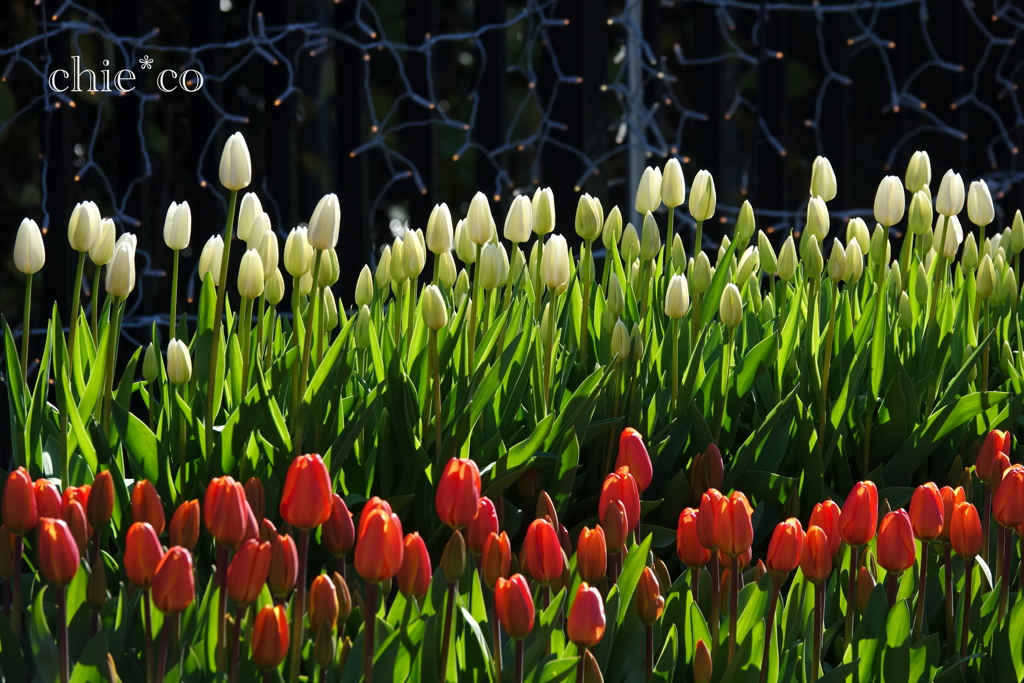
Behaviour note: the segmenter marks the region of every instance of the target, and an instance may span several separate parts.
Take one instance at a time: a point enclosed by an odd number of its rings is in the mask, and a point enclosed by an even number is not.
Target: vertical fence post
[[[488,30],[479,37],[481,55],[484,62],[477,92],[479,99],[474,133],[478,144],[489,152],[502,145],[505,139],[507,120],[507,72],[506,28]],[[504,154],[499,154],[492,160],[482,148],[476,151],[476,169],[477,187],[494,201],[499,202],[504,193],[498,182],[498,174],[495,166],[503,167]],[[475,19],[477,29],[505,21],[507,14],[507,0],[491,0],[475,3]],[[496,221],[500,227],[504,212],[495,207]]]

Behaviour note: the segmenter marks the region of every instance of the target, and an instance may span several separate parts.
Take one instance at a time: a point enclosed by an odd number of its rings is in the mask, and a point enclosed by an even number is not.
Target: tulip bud
[[[131,510],[133,522],[146,522],[151,525],[157,535],[161,534],[165,527],[165,515],[162,502],[154,485],[147,480],[140,480],[135,483],[131,497]]]
[[[616,323],[612,333],[611,344],[611,355],[621,363],[625,362],[629,359],[631,346],[628,330],[620,318]]]
[[[151,341],[147,346],[144,354],[143,367],[143,376],[147,383],[151,384],[155,382],[159,374],[159,361],[154,344]]]
[[[264,283],[263,266],[257,251],[249,248],[243,255],[238,275],[237,285],[239,293],[244,299],[253,300],[257,298],[263,293]]]
[[[863,481],[856,483],[848,496],[840,514],[839,523],[841,537],[850,545],[858,547],[867,543],[874,537],[877,525],[878,511],[877,489],[874,483],[869,481]]]
[[[759,270],[759,255],[756,247],[750,246],[745,250],[739,260],[739,264],[736,268],[733,280],[736,284],[741,285],[747,281],[751,276]]]
[[[404,553],[404,543],[401,522],[386,503],[377,498],[372,498],[366,505],[361,513],[357,531],[357,539],[354,562],[356,570],[365,580],[376,583],[380,583],[395,576],[399,571]]]
[[[764,272],[770,276],[774,275],[778,269],[778,260],[771,243],[767,236],[763,231],[758,231],[758,251],[761,268]]]
[[[191,552],[198,541],[200,509],[198,500],[188,500],[179,505],[172,518],[169,529],[170,545],[175,546],[180,546]]]
[[[251,229],[258,216],[264,214],[261,203],[258,197],[255,193],[249,192],[244,195],[239,206],[236,231],[236,236],[243,241],[248,242],[249,240]],[[268,220],[267,226],[269,226],[269,215]]]
[[[536,519],[528,527],[522,550],[520,561],[521,567],[527,571],[532,579],[540,583],[549,585],[561,577],[564,561],[563,552],[558,538],[558,534],[553,524],[546,519]]]
[[[831,201],[837,195],[837,183],[834,171],[828,159],[822,156],[817,156],[813,162],[810,189],[810,193],[811,197],[819,197],[825,202]]]
[[[915,537],[925,542],[937,539],[941,534],[944,523],[944,504],[938,488],[934,483],[929,482],[915,489],[911,499],[910,510],[910,519]]]
[[[599,236],[604,224],[603,210],[599,201],[585,192],[580,196],[577,207],[575,219],[575,229],[578,235],[587,242],[591,242]]]
[[[958,502],[954,504],[950,528],[950,541],[953,549],[957,554],[966,559],[972,559],[982,552],[982,527],[979,515],[976,508],[970,502]]]
[[[656,211],[661,203],[663,178],[660,170],[655,167],[645,167],[637,188],[634,206],[637,212],[642,215],[646,213]]]
[[[188,348],[182,341],[175,339],[171,339],[168,344],[167,373],[168,378],[172,383],[180,386],[190,382],[192,371],[190,355]]]
[[[251,642],[253,661],[261,671],[271,671],[277,669],[283,662],[288,652],[289,642],[289,628],[286,613],[288,608],[282,605],[274,606],[267,605],[258,611],[254,621]]]
[[[815,236],[820,243],[827,236],[830,226],[830,222],[828,210],[825,202],[817,197],[813,197],[808,201],[806,220],[804,231],[804,237]]]
[[[25,218],[20,225],[15,242],[14,259],[17,269],[24,274],[31,275],[41,270],[45,262],[45,250],[41,233],[35,221]]]
[[[636,591],[636,609],[641,622],[648,626],[654,625],[661,616],[665,605],[665,599],[662,595],[658,579],[651,567],[644,567]]]
[[[283,277],[279,269],[275,268],[270,275],[264,284],[264,293],[265,299],[271,306],[275,306],[283,300],[285,289]]]
[[[89,538],[91,534],[85,514],[84,507],[81,500],[74,500],[63,506],[61,517],[67,525],[69,529],[77,550],[78,556],[82,557],[87,553]]]
[[[931,170],[929,154],[925,151],[915,151],[909,160],[905,178],[905,184],[909,192],[915,193],[930,185],[931,179]]]
[[[897,224],[903,218],[905,207],[905,195],[901,181],[897,176],[886,176],[881,181],[876,192],[874,207],[874,216],[877,222],[887,227]]]
[[[337,300],[333,292],[328,288],[324,288],[323,293],[324,319],[325,330],[330,331],[334,330],[339,325],[339,316]]]
[[[227,591],[231,599],[236,605],[243,606],[249,604],[257,599],[266,580],[269,568],[271,552],[271,544],[267,542],[261,543],[255,540],[246,540],[239,548],[228,567],[227,576]]]
[[[963,232],[960,221],[957,216],[950,216],[948,219],[948,224],[945,228],[945,240],[942,244],[941,253],[946,258],[950,258],[956,255],[958,249],[963,240]],[[935,244],[938,245],[943,235],[943,230],[936,223]]]
[[[94,246],[100,235],[100,224],[101,218],[98,207],[90,200],[76,205],[71,215],[68,226],[68,240],[72,249],[81,253],[89,252]]]
[[[60,586],[69,584],[77,572],[79,564],[79,550],[68,526],[62,519],[43,518],[40,522],[37,538],[37,567],[48,583]]]
[[[553,193],[550,188],[537,188],[532,198],[531,206],[532,210],[532,223],[533,231],[540,237],[553,231],[556,218]]]
[[[973,233],[968,233],[964,241],[964,246],[961,260],[961,264],[965,272],[972,272],[976,270],[979,264],[979,255],[976,241]]]
[[[515,574],[510,579],[498,578],[495,587],[495,610],[501,626],[512,640],[523,640],[533,629],[535,610],[530,589],[525,577],[520,574]]]
[[[437,255],[451,251],[453,244],[453,224],[450,211],[446,204],[442,203],[434,206],[428,220],[426,232],[426,246],[433,253]]]
[[[113,220],[108,218],[101,218],[97,237],[92,247],[89,251],[90,260],[97,266],[107,265],[113,257],[116,230]]]
[[[878,564],[890,572],[902,572],[912,568],[916,560],[916,546],[912,525],[907,512],[901,509],[895,512],[888,513],[882,521],[878,532],[877,549]]]
[[[288,535],[281,536],[274,533],[271,538],[271,557],[268,572],[268,585],[273,595],[282,598],[286,597],[292,590],[295,584],[298,568],[298,559],[296,546],[293,539]]]
[[[357,307],[367,306],[372,303],[373,295],[373,276],[368,266],[364,265],[358,277],[355,292],[355,300]]]
[[[1003,474],[995,490],[992,504],[993,516],[1000,525],[1008,529],[1014,528],[1024,524],[1024,465],[1011,465]]]
[[[875,578],[866,565],[859,568],[856,587],[856,598],[857,610],[862,613],[866,610],[872,593],[876,585]]]
[[[481,247],[478,264],[478,280],[481,287],[486,291],[491,291],[503,285],[507,279],[508,272],[507,263],[507,257],[504,253],[504,249],[500,244],[488,243]]]
[[[131,583],[140,588],[149,588],[152,584],[156,569],[163,556],[163,551],[156,533],[151,524],[138,522],[131,525],[126,536],[123,564],[128,578]]]
[[[704,293],[710,287],[713,273],[709,260],[705,253],[701,251],[694,258],[692,271],[693,285],[695,290],[699,293]]]
[[[711,654],[703,639],[698,639],[693,660],[693,672],[694,683],[711,683],[712,677],[712,661]]]
[[[552,235],[545,245],[541,261],[541,279],[544,285],[552,289],[558,289],[569,281],[569,261],[567,244],[564,237],[560,235]]]
[[[370,343],[369,332],[371,315],[369,307],[365,305],[360,308],[356,321],[354,333],[356,346],[361,350],[368,348]]]
[[[627,223],[622,235],[620,243],[620,249],[625,263],[630,263],[640,254],[640,239],[632,223]]]
[[[685,193],[685,182],[683,172],[679,161],[675,158],[671,158],[666,162],[662,176],[662,180],[660,189],[661,195],[661,201],[668,207],[672,209],[683,204]]]
[[[442,554],[440,565],[445,575],[446,579],[450,582],[457,582],[461,577],[465,570],[466,564],[466,547],[464,539],[460,531],[455,530],[452,535]]]
[[[630,333],[630,337],[632,348],[632,362],[637,363],[642,359],[644,351],[644,339],[638,323],[634,323]]]
[[[243,487],[230,476],[213,478],[208,486],[202,508],[205,526],[218,543],[225,547],[234,547],[246,538],[247,512],[247,503]]]
[[[487,198],[483,193],[478,191],[471,200],[464,226],[467,238],[476,245],[481,246],[491,241],[493,231],[493,220]]]
[[[976,286],[978,295],[983,299],[988,299],[994,293],[996,284],[996,275],[992,260],[987,253],[982,259],[978,267]]]
[[[415,279],[421,274],[424,268],[426,260],[425,252],[421,243],[416,233],[407,233],[407,237],[403,245],[402,252],[403,270],[405,277]]]
[[[222,186],[229,190],[236,191],[243,189],[251,183],[251,161],[249,152],[244,138],[240,132],[236,132],[227,139],[224,146],[219,167],[219,178]]]
[[[675,233],[672,238],[672,244],[671,248],[672,258],[672,262],[681,265],[687,263],[687,259],[681,237],[679,233]]]
[[[767,566],[774,572],[781,574],[788,574],[799,566],[803,551],[804,539],[804,533],[800,522],[795,518],[790,518],[776,525],[769,547],[767,555]]]
[[[304,227],[298,227],[291,230],[286,240],[284,254],[284,264],[287,271],[293,278],[300,277],[309,272],[312,266],[313,250],[308,240],[308,230]]]
[[[95,475],[90,493],[85,503],[85,507],[89,524],[98,529],[102,529],[109,524],[113,509],[114,499],[113,484],[109,470],[104,470]]]
[[[604,635],[606,624],[604,601],[597,589],[589,586],[586,582],[582,582],[578,588],[573,602],[569,610],[566,626],[566,635],[577,647],[588,648],[596,646]]]
[[[279,261],[279,246],[277,236],[271,229],[264,233],[257,246],[257,252],[263,267],[263,276],[264,280],[268,280],[277,269]]]
[[[508,576],[511,566],[511,546],[506,532],[497,533],[491,532],[485,541],[481,558],[481,570],[484,583],[493,590],[498,580]]]
[[[685,275],[680,274],[672,276],[666,291],[664,308],[665,314],[671,318],[676,319],[682,318],[687,312],[690,304],[689,297],[689,290]]]
[[[964,200],[964,185],[961,176],[950,169],[942,177],[935,204],[935,208],[938,213],[945,216],[951,216],[959,214],[963,208]]]
[[[853,240],[848,246],[845,252],[844,262],[845,266],[843,277],[845,281],[851,284],[856,284],[862,276],[864,264],[863,259],[863,255],[858,241]],[[831,275],[831,261],[830,259],[830,277]]]
[[[283,519],[291,525],[300,529],[312,529],[324,523],[330,517],[333,504],[333,493],[329,474],[320,456],[316,454],[307,454],[294,459],[289,467],[281,497],[280,512]]]
[[[640,251],[640,255],[646,261],[654,260],[657,256],[661,248],[661,243],[660,230],[652,214],[649,211],[644,217],[641,236]]]
[[[728,283],[723,291],[719,307],[719,313],[721,321],[727,326],[734,329],[742,320],[743,314],[743,303],[739,289],[734,284]]]
[[[695,220],[702,221],[710,219],[714,214],[716,206],[716,192],[713,178],[709,172],[702,169],[695,176],[692,184],[689,201],[689,210],[691,215]]]
[[[134,261],[135,251],[129,244],[125,243],[116,248],[111,263],[107,266],[106,277],[106,290],[111,296],[120,297],[125,297],[133,291],[135,284],[135,265]]]
[[[198,273],[201,279],[204,280],[208,272],[216,285],[220,280],[220,272],[221,268],[224,244],[220,235],[214,235],[205,244],[202,250],[199,261],[198,269]],[[108,280],[110,278],[108,269]]]
[[[800,561],[800,566],[806,579],[813,583],[821,583],[827,581],[832,571],[832,558],[833,554],[830,549],[830,541],[826,532],[818,526],[811,526],[806,533]]]
[[[322,197],[315,208],[309,223],[306,236],[312,249],[321,250],[333,249],[337,245],[340,225],[340,208],[337,195],[331,193]]]
[[[727,251],[731,244],[730,238],[725,234],[722,239],[717,255],[716,264],[716,268],[721,267]],[[731,266],[734,267],[736,263],[734,255]],[[729,263],[725,265],[729,268]]]
[[[994,219],[994,207],[992,198],[988,187],[985,181],[982,179],[971,183],[969,189],[967,200],[968,215],[972,223],[980,227],[984,227],[991,223]]]
[[[784,281],[789,281],[795,276],[797,264],[797,258],[795,242],[791,234],[783,244],[779,252],[777,271],[780,278]]]
[[[872,265],[878,268],[881,264],[888,263],[885,257],[888,247],[888,239],[887,230],[877,223],[875,229],[871,237],[868,256]]]
[[[900,327],[905,330],[910,330],[913,324],[913,315],[909,297],[906,292],[901,292],[898,307],[900,318]]]
[[[912,198],[910,206],[908,221],[908,231],[919,236],[930,229],[933,213],[931,198],[928,192],[922,190],[915,193]]]
[[[579,536],[577,547],[577,570],[582,580],[592,584],[598,584],[605,578],[607,571],[607,547],[604,532],[600,525],[596,525],[594,529],[584,527]]]

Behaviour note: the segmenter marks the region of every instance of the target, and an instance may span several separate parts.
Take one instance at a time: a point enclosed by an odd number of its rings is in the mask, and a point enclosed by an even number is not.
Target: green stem
[[[172,284],[169,326],[169,338],[176,338],[177,306],[178,275],[179,271],[179,250],[175,249],[173,253],[172,280]]]
[[[695,240],[693,250],[693,257],[695,261],[697,255],[702,251],[702,233],[703,221],[699,219],[696,223]]]
[[[256,343],[257,355],[261,355],[264,348],[264,332],[265,294],[261,294],[256,300],[254,311],[257,318],[257,339]]]
[[[675,207],[667,207],[668,211],[666,231],[666,245],[669,256],[669,275],[680,272],[685,268],[686,264],[677,264],[671,259],[672,253],[672,246],[674,235],[674,223]]]
[[[965,562],[964,597],[964,605],[962,617],[962,623],[960,649],[960,655],[961,659],[966,658],[968,651],[968,643],[970,630],[971,614],[972,590],[973,558],[967,558]],[[967,663],[965,662],[962,666],[966,669]]]
[[[852,642],[856,604],[856,586],[858,566],[858,558],[860,551],[860,547],[850,547],[848,578],[847,605],[847,609],[845,617],[845,634],[844,647],[848,647]]]
[[[179,407],[178,411],[179,433],[179,481],[178,489],[181,493],[186,490],[186,449],[187,437],[186,424],[183,411]],[[177,387],[173,391],[178,392]]]
[[[544,374],[544,391],[545,415],[549,412],[551,397],[550,393],[553,369],[553,352],[555,333],[555,329],[554,320],[557,316],[557,299],[558,295],[555,289],[550,289],[551,301],[551,314],[552,318],[551,331],[549,338],[546,343],[545,363]]]
[[[241,339],[242,367],[242,391],[239,403],[244,402],[249,387],[250,355],[251,321],[251,314],[254,300],[243,298],[242,305],[239,317],[239,331]]]
[[[990,309],[989,300],[985,299],[982,305],[984,309],[984,347],[982,350],[982,389],[983,395],[988,393],[989,381],[989,354],[991,341],[988,337],[990,330]],[[986,399],[983,403],[987,403]]]
[[[728,392],[729,380],[735,341],[735,329],[730,327],[727,331],[727,341],[722,355],[720,395],[715,417],[714,438],[714,443],[719,443],[721,430],[724,418],[726,400]]]
[[[436,330],[430,330],[429,339],[429,358],[433,371],[435,426],[435,433],[436,441],[435,448],[438,455],[442,452],[442,417],[441,394],[441,382],[439,362],[437,334]]]
[[[91,324],[91,330],[94,344],[98,344],[98,310],[100,306],[100,294],[99,285],[102,266],[95,265],[94,269],[92,285]]]
[[[672,331],[671,335],[672,351],[672,387],[671,412],[674,417],[677,411],[678,403],[679,373],[678,375],[679,355],[678,351],[679,339],[679,319],[675,318],[672,321]]]
[[[309,313],[306,318],[305,335],[303,341],[301,366],[299,376],[299,389],[298,396],[301,401],[306,389],[314,323],[319,309],[319,303],[322,297],[319,287],[317,286],[323,251],[317,249],[314,261],[312,275],[313,287]],[[294,453],[297,457],[301,453],[303,425],[299,422],[298,410],[295,417],[294,434]]]
[[[838,283],[833,281],[831,287],[830,315],[826,337],[825,356],[823,365],[821,391],[821,400],[818,436],[819,454],[824,457],[824,443],[828,409],[828,385],[832,352],[834,330],[838,296],[839,296]]]
[[[298,683],[301,664],[303,644],[302,640],[305,612],[307,559],[309,540],[309,530],[301,529],[299,533],[297,578],[292,605],[291,656],[289,678],[290,683]],[[368,613],[368,624],[372,624],[373,615]],[[368,599],[368,612],[373,609]],[[367,583],[367,590],[369,599],[369,588],[372,584]],[[365,679],[372,682],[372,674]],[[373,642],[371,637],[368,642]]]
[[[934,264],[935,269],[933,281],[932,296],[929,312],[928,324],[933,323],[936,315],[937,306],[937,302],[940,290],[940,286],[945,280],[945,275],[947,270],[945,258],[943,254],[943,248],[945,243],[949,220],[949,216],[943,216],[943,226]]]
[[[214,401],[216,393],[216,375],[220,349],[220,329],[225,303],[227,275],[229,263],[236,207],[237,191],[232,189],[229,194],[228,211],[223,236],[224,246],[222,255],[214,317],[212,327],[211,346],[209,360],[207,393],[206,400],[205,451],[209,459],[212,455],[215,410]]]
[[[122,297],[113,296],[111,311],[112,316],[108,339],[105,374],[105,390],[101,420],[103,430],[109,439],[111,435],[111,426],[110,421],[114,372],[114,366],[116,362],[116,352],[120,334],[121,317],[123,313]]]
[[[544,244],[543,236],[538,236],[537,248],[538,250],[536,272],[533,281],[534,303],[534,316],[538,324],[541,321],[543,293],[543,288],[541,278],[541,267]],[[529,271],[529,260],[527,258],[526,267],[528,273]]]
[[[589,310],[591,277],[590,270],[591,254],[593,242],[588,240],[581,252],[581,269],[583,273],[583,297],[580,321],[580,343],[581,363],[583,370],[587,371],[587,365],[589,346]]]
[[[26,280],[24,299],[22,337],[21,362],[22,377],[25,383],[25,390],[30,391],[29,386],[27,372],[29,347],[31,308],[31,299],[33,275],[28,273]]]

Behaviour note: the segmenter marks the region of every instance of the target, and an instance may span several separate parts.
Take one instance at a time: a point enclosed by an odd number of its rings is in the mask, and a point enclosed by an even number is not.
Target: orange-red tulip
[[[603,521],[606,510],[613,500],[617,500],[623,503],[627,517],[627,530],[632,531],[640,521],[640,510],[639,492],[636,481],[628,467],[619,467],[605,478],[599,500],[599,516]]]
[[[874,537],[878,522],[878,498],[877,489],[874,483],[869,481],[862,481],[855,484],[847,498],[841,511],[839,521],[841,537],[851,546],[858,547],[867,543]]]
[[[23,536],[31,531],[35,527],[38,520],[38,512],[33,483],[28,473],[22,466],[9,474],[3,492],[2,510],[4,524],[14,536]]]
[[[329,554],[335,557],[341,557],[347,555],[351,550],[355,542],[355,529],[352,515],[343,499],[337,493],[332,496],[332,506],[331,513],[327,521],[323,523],[322,536],[324,545]]]
[[[712,678],[712,672],[713,668],[711,654],[703,639],[699,639],[696,646],[693,662],[694,678],[694,683],[710,683]]]
[[[937,539],[941,534],[944,523],[944,504],[938,488],[934,483],[930,482],[918,487],[912,496],[909,513],[915,537],[922,541],[931,541]]]
[[[152,599],[155,605],[164,613],[181,613],[195,600],[195,588],[191,553],[183,548],[175,546],[168,550],[157,566],[152,585]]]
[[[332,631],[336,623],[339,611],[339,605],[336,588],[331,578],[324,574],[320,574],[313,581],[309,591],[307,607],[311,629],[314,633],[319,634],[325,624]]]
[[[806,579],[813,583],[819,583],[827,581],[832,571],[832,554],[830,546],[830,540],[826,532],[817,526],[811,526],[806,533],[800,561],[800,566]]]
[[[208,531],[221,546],[233,548],[245,539],[248,520],[247,502],[243,487],[230,476],[216,477],[211,481],[207,489],[202,507],[204,523]]]
[[[982,545],[982,527],[979,514],[973,504],[966,502],[959,502],[954,505],[950,528],[950,540],[953,550],[960,556],[966,559],[972,559],[981,553]]]
[[[95,475],[86,507],[87,516],[90,526],[100,530],[109,524],[112,514],[115,496],[112,478],[109,470],[104,470]]]
[[[251,539],[242,543],[228,567],[227,578],[227,588],[229,597],[238,606],[248,605],[258,598],[267,578],[271,557],[271,544]]]
[[[600,525],[596,525],[593,529],[586,527],[582,529],[578,539],[576,555],[576,564],[578,572],[583,581],[595,585],[605,578],[607,571],[607,546],[604,531]]]
[[[507,578],[511,568],[511,545],[507,533],[503,531],[499,534],[492,532],[485,542],[481,560],[484,583],[493,590],[499,578]]]
[[[659,583],[651,567],[644,567],[640,580],[636,588],[636,605],[638,616],[643,624],[650,626],[657,622],[664,610],[665,600],[661,593]]]
[[[199,533],[200,511],[199,501],[194,499],[181,503],[172,517],[169,529],[169,538],[171,546],[180,546],[192,552],[198,540]]]
[[[986,483],[992,481],[995,477],[993,470],[997,455],[1001,453],[1008,456],[1011,446],[1011,439],[1009,431],[991,430],[980,448],[976,458],[975,469],[980,480]]]
[[[495,587],[495,607],[500,624],[507,634],[514,640],[523,640],[533,629],[535,609],[529,586],[525,577],[520,574],[515,574],[510,579],[498,578]]]
[[[728,555],[736,557],[741,555],[750,548],[753,540],[753,531],[751,521],[752,510],[744,494],[737,491],[732,493],[726,502],[722,505],[720,518],[718,522],[718,548]]]
[[[697,524],[697,534],[701,545],[710,551],[715,551],[719,548],[718,533],[719,520],[721,516],[723,507],[727,500],[717,489],[712,488],[705,492],[702,496],[698,511]]]
[[[884,517],[878,532],[877,549],[877,561],[888,572],[902,572],[912,567],[916,560],[916,544],[910,518],[905,510],[900,509],[889,513]]]
[[[964,489],[961,487],[952,488],[948,486],[944,486],[939,491],[943,506],[943,518],[944,522],[940,534],[939,539],[945,543],[950,543],[950,532],[954,508],[955,504],[966,500]]]
[[[618,455],[613,468],[617,470],[622,467],[627,467],[634,478],[638,489],[642,492],[649,487],[653,478],[653,469],[651,460],[641,434],[631,427],[626,427],[620,435]]]
[[[600,519],[605,535],[607,547],[610,554],[617,554],[623,549],[629,532],[628,525],[628,517],[624,504],[619,500],[613,500],[608,506]]]
[[[155,486],[147,480],[141,480],[135,483],[131,498],[132,522],[145,522],[150,524],[158,535],[162,534],[166,523],[163,505]]]
[[[777,573],[786,574],[795,570],[800,564],[805,539],[801,523],[795,518],[790,518],[776,525],[768,550],[766,565]]]
[[[578,587],[574,601],[570,608],[566,626],[566,632],[568,639],[579,647],[588,648],[596,646],[603,637],[606,626],[606,619],[603,598],[598,590],[589,586],[586,582],[582,582]]]
[[[243,506],[245,514],[245,529],[243,538],[235,548],[236,549],[244,542],[248,540],[255,540],[259,538],[259,532],[260,526],[252,509],[247,500]]]
[[[373,509],[368,513],[364,510],[361,516],[354,560],[356,570],[367,582],[380,583],[395,576],[401,567],[404,551],[402,526],[397,514],[389,514],[382,509]]]
[[[268,573],[268,584],[271,591],[277,598],[284,598],[291,592],[295,585],[298,571],[298,560],[297,549],[294,541],[290,535],[279,535],[275,532],[271,540],[271,555]]]
[[[1013,528],[1024,523],[1024,465],[1017,464],[1011,467],[1005,471],[994,496],[992,506],[993,516],[999,524],[1006,528]]]
[[[55,585],[68,585],[76,574],[79,564],[79,552],[74,538],[68,526],[64,521],[59,519],[43,518],[40,522],[37,538],[37,553],[38,567],[48,583]]]
[[[88,502],[91,492],[91,485],[84,485],[79,487],[71,486],[66,487],[62,494],[62,509],[72,501],[76,500],[82,505],[83,509],[88,509]]]
[[[286,607],[282,605],[273,607],[268,605],[262,608],[257,614],[254,621],[251,644],[253,660],[257,667],[264,671],[276,669],[284,660],[288,652],[289,644],[289,629],[286,613]]]
[[[699,501],[703,493],[711,489],[718,489],[723,485],[724,471],[724,462],[719,448],[713,443],[709,443],[705,452],[695,455],[692,463],[689,477],[692,500]]]
[[[37,514],[39,518],[47,518],[62,519],[63,509],[61,495],[56,486],[47,479],[41,478],[35,481],[33,485]]]
[[[329,474],[321,457],[316,454],[307,454],[294,459],[289,468],[282,493],[280,511],[282,518],[287,522],[300,529],[311,529],[321,525],[330,517],[333,504],[333,493]]]
[[[140,588],[146,588],[151,587],[157,566],[163,557],[163,549],[153,527],[146,522],[132,524],[128,531],[125,544],[124,559],[124,567],[128,578],[131,583]]]
[[[557,533],[551,523],[545,519],[536,519],[528,527],[522,550],[521,563],[532,578],[542,584],[550,584],[556,581],[561,577],[564,563],[563,554]]]
[[[87,553],[88,549],[89,535],[89,528],[84,509],[80,502],[76,500],[71,502],[63,509],[62,519],[68,526],[76,545],[80,557],[84,557]]]
[[[442,522],[453,529],[460,529],[469,525],[477,515],[479,501],[481,493],[481,481],[478,468],[475,462],[468,459],[452,458],[445,467],[438,482],[435,498],[435,504],[438,515]]]
[[[676,533],[676,545],[677,555],[682,563],[687,567],[703,567],[710,559],[710,553],[700,542],[698,534],[698,526],[699,512],[692,508],[686,508],[680,513]]]
[[[431,561],[425,543],[417,531],[406,535],[404,541],[404,552],[402,562],[398,574],[398,584],[400,592],[407,598],[411,596],[421,600],[429,590],[432,574]]]
[[[742,554],[738,556],[738,564],[741,571],[750,565],[752,558],[752,550],[749,546]],[[720,567],[731,567],[732,563],[732,557],[727,554],[721,549],[717,551]],[[727,583],[725,587],[729,587]]]
[[[374,495],[366,502],[360,512],[360,516],[357,525],[357,539],[362,538],[365,532],[364,529],[365,524],[371,513],[375,510],[379,510],[384,512],[389,516],[394,513],[388,502]]]
[[[265,490],[261,481],[255,477],[251,477],[244,485],[244,489],[247,501],[256,519],[257,524],[261,523],[265,516]]]
[[[482,554],[484,544],[490,533],[497,533],[499,529],[499,522],[497,512],[494,504],[488,497],[480,497],[476,515],[468,526],[466,537],[467,546],[471,553],[478,555]]]
[[[809,526],[816,526],[826,534],[831,555],[836,557],[842,540],[839,528],[839,521],[841,512],[839,507],[833,500],[827,500],[814,505],[809,521]]]

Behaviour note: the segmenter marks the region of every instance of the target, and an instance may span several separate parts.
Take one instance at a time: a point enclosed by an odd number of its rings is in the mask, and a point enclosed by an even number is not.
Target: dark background
[[[493,209],[500,229],[510,198],[539,184],[554,186],[560,232],[570,234],[578,187],[626,210],[632,206],[633,185],[628,179],[628,121],[635,121],[647,162],[661,166],[669,155],[680,156],[687,180],[704,167],[715,175],[721,223],[704,230],[710,247],[728,229],[743,198],[752,200],[761,227],[801,227],[812,159],[819,153],[830,157],[840,182],[831,225],[837,234],[850,214],[869,217],[875,188],[886,171],[902,176],[915,148],[931,152],[934,182],[951,166],[969,179],[986,176],[997,202],[997,227],[1003,227],[1024,198],[1016,146],[1022,143],[1019,79],[1024,58],[1024,13],[1011,2],[916,1],[787,3],[634,0],[642,4],[642,26],[629,23],[622,0],[319,0],[271,1],[111,0],[73,4],[54,17],[58,3],[8,0],[0,3],[0,310],[16,328],[21,319],[22,281],[10,258],[17,226],[28,215],[46,228],[47,261],[34,298],[37,328],[54,302],[67,309],[74,262],[64,228],[74,202],[90,199],[140,240],[139,276],[125,325],[129,343],[146,343],[151,320],[166,320],[171,252],[163,246],[162,223],[169,202],[189,200],[193,215],[192,250],[183,253],[183,300],[195,293],[197,256],[207,237],[224,229],[226,192],[217,183],[217,165],[225,136],[241,129],[253,156],[253,185],[280,236],[308,217],[321,194],[336,191],[342,204],[341,278],[334,290],[350,305],[356,274],[391,237],[392,220],[423,228],[433,203],[444,200],[460,218],[477,188],[497,199]],[[127,96],[80,93],[61,99],[43,90],[49,70],[69,67],[72,54],[97,71],[103,58],[136,72],[138,89]],[[162,68],[197,68],[207,79],[199,94],[158,94],[155,74]],[[643,91],[629,93],[625,47],[630,32],[643,36]],[[684,210],[676,221],[689,248],[692,239]],[[154,70],[141,70],[138,60],[146,54],[155,60]]]

